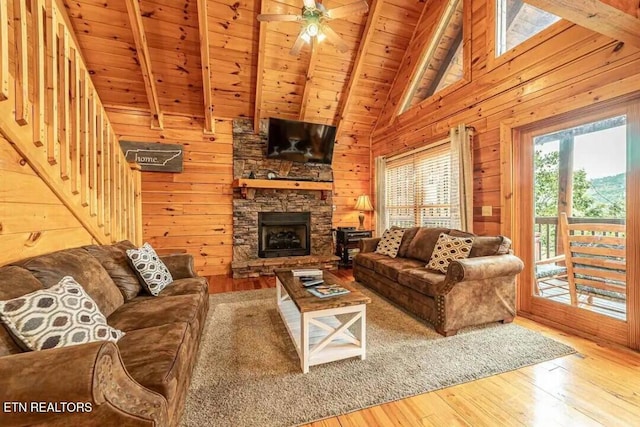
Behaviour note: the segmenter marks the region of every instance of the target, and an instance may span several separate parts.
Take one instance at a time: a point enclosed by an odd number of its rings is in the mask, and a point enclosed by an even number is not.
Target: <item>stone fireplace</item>
[[[234,278],[255,277],[262,275],[272,275],[274,270],[280,268],[300,268],[304,267],[337,268],[338,257],[334,255],[332,231],[332,191],[324,191],[293,188],[234,188],[233,201],[233,251],[232,270]],[[254,134],[253,123],[250,119],[236,119],[233,123],[233,141],[234,179],[257,180],[266,180],[268,172],[274,172],[281,178],[311,182],[327,183],[331,189],[332,173],[331,165],[295,163],[267,158],[266,121],[262,125],[260,134]],[[275,187],[287,181],[273,181]]]
[[[310,212],[293,213],[283,212],[259,212],[258,217],[258,256],[261,258],[268,258],[310,255]]]

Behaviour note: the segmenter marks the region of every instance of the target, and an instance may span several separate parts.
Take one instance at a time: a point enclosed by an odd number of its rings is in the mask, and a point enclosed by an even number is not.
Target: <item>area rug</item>
[[[286,426],[297,425],[497,374],[574,353],[572,348],[540,334],[514,324],[498,324],[462,330],[456,336],[444,338],[426,324],[416,319],[369,290],[361,288],[373,301],[367,308],[367,360],[351,359],[311,367],[309,374],[302,374],[296,352],[276,308],[274,289],[229,293],[210,296],[210,310],[182,421],[184,426]]]

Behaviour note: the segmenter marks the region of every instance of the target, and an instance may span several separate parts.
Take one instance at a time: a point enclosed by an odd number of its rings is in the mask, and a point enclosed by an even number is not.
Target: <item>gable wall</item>
[[[591,105],[595,103],[640,91],[640,50],[563,21],[551,31],[553,36],[524,52],[525,45],[519,48],[521,55],[495,66],[489,60],[491,41],[488,32],[494,30],[490,26],[488,0],[472,0],[471,81],[444,95],[427,100],[398,117],[390,115],[395,106],[388,102],[381,116],[391,118],[379,124],[372,141],[372,158],[391,155],[419,147],[445,137],[450,127],[463,123],[476,129],[473,151],[474,161],[474,231],[479,234],[495,235],[502,231],[501,212],[504,205],[501,196],[500,124],[529,123]],[[481,217],[482,205],[493,206],[493,216]],[[399,77],[391,93],[403,90],[407,82]]]

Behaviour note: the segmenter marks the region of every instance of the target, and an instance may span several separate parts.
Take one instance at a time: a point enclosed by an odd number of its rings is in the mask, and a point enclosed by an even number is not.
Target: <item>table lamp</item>
[[[368,195],[363,194],[359,196],[355,205],[354,209],[360,211],[359,216],[359,226],[358,230],[364,230],[364,221],[365,217],[364,212],[367,211],[372,211],[374,210]]]

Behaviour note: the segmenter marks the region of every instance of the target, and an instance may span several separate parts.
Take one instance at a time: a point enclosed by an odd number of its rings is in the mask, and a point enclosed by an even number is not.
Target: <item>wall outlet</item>
[[[488,217],[492,216],[492,206],[482,206],[482,216],[484,217]]]

